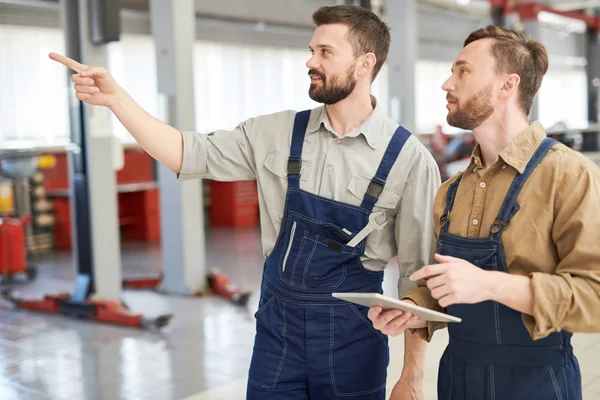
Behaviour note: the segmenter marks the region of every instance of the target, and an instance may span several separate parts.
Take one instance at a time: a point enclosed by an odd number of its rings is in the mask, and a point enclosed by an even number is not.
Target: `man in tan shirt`
[[[103,68],[89,67],[55,54],[50,56],[78,73],[72,76],[78,98],[90,104],[107,106],[148,153],[177,173],[180,180],[204,178],[226,181],[256,179],[258,184],[263,250],[266,260],[256,326],[257,330],[249,377],[247,399],[252,400],[287,399],[294,400],[335,398],[381,400],[385,397],[386,372],[389,356],[387,337],[374,329],[367,317],[368,308],[347,303],[330,296],[335,291],[382,291],[383,268],[396,255],[400,272],[399,291],[401,297],[417,285],[407,278],[413,272],[432,261],[433,239],[431,216],[435,194],[440,184],[439,171],[432,156],[417,139],[385,115],[370,93],[371,84],[386,59],[390,41],[389,28],[375,14],[361,7],[335,6],[319,8],[312,17],[317,27],[310,45],[312,54],[307,64],[310,81],[309,96],[324,106],[302,112],[288,111],[249,119],[231,131],[216,131],[205,135],[189,131],[180,132],[145,113]],[[394,390],[395,399],[422,399],[422,379],[426,343],[416,336],[406,335],[405,368]],[[378,228],[356,244],[351,242],[366,225]]]
[[[489,27],[472,33],[454,64],[452,75],[442,87],[447,93],[448,122],[452,125],[473,131],[478,143],[473,152],[470,165],[464,172],[444,183],[436,196],[434,207],[435,236],[437,244],[436,264],[425,267],[410,277],[421,285],[406,295],[404,300],[461,317],[463,322],[448,324],[450,342],[440,362],[438,381],[438,399],[582,399],[580,370],[570,343],[572,332],[600,332],[600,169],[586,157],[548,138],[539,122],[527,123],[527,117],[548,66],[546,50],[540,43],[525,38],[522,34],[495,27]],[[383,333],[395,335],[410,327],[427,341],[443,324],[419,321],[409,315],[372,308],[369,316]]]

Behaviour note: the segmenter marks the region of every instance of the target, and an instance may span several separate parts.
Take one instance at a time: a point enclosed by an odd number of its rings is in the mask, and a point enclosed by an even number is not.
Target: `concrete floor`
[[[150,317],[172,312],[175,316],[168,328],[158,333],[75,320],[53,315],[11,310],[8,303],[0,303],[0,400],[27,399],[111,399],[146,399],[229,400],[244,399],[247,373],[254,335],[253,313],[256,309],[263,262],[260,252],[259,233],[255,228],[239,231],[220,229],[207,232],[207,264],[209,268],[217,267],[230,276],[232,281],[255,292],[246,310],[217,297],[191,298],[168,296],[152,291],[124,291],[124,300],[132,310]],[[17,286],[19,293],[28,297],[73,290],[74,273],[69,253],[60,253],[36,260],[40,268],[39,278],[34,283]],[[600,335],[575,335],[574,346],[583,371],[584,399],[600,399]],[[160,251],[158,247],[126,244],[123,248],[123,276],[160,272]],[[425,399],[435,399],[437,363],[447,341],[446,331],[437,333],[429,347],[425,381]],[[389,370],[389,388],[401,373],[403,353],[403,337],[390,339],[392,359]],[[384,286],[386,294],[395,295],[396,269],[390,268],[387,273]]]

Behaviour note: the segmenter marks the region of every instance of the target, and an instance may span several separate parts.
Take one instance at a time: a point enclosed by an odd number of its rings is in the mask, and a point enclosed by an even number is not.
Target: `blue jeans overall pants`
[[[571,400],[581,399],[581,379],[578,363],[573,353],[570,341],[572,334],[568,332],[555,332],[543,339],[533,341],[523,323],[521,313],[497,302],[487,301],[477,304],[456,304],[446,308],[449,313],[462,318],[463,322],[449,325],[449,343],[440,362],[438,381],[438,399],[443,400],[457,399],[490,400],[532,400],[536,399]],[[516,201],[519,194],[531,174],[556,141],[547,138],[540,145],[529,162],[523,174],[517,175],[511,185],[488,237],[483,239],[457,236],[448,233],[450,215],[461,176],[450,186],[447,194],[445,210],[441,218],[441,230],[438,243],[438,253],[463,259],[484,270],[508,272],[501,235],[520,208]]]
[[[288,169],[288,185],[285,209],[277,242],[265,263],[259,308],[256,314],[256,335],[249,375],[247,400],[321,400],[342,398],[349,400],[383,400],[385,396],[386,373],[389,360],[388,338],[375,330],[367,316],[368,308],[351,304],[332,297],[331,292],[382,292],[383,271],[373,272],[365,269],[359,260],[365,249],[364,240],[355,247],[346,246],[349,231],[353,236],[364,228],[390,171],[410,133],[399,127],[390,142],[360,207],[328,199],[299,189],[299,178],[302,149],[310,111],[297,113],[294,125]]]

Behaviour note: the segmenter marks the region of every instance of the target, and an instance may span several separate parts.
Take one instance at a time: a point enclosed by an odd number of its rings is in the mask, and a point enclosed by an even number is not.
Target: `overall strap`
[[[290,156],[288,162],[288,188],[299,188],[301,165],[301,158],[303,143],[311,112],[311,110],[305,110],[307,111],[298,112],[295,117],[290,152]]]
[[[536,150],[527,165],[523,173],[516,176],[513,181],[504,200],[497,218],[491,229],[492,236],[500,234],[503,228],[507,226],[512,218],[519,209],[520,207],[516,201],[520,193],[526,182],[535,169],[553,146],[559,143],[555,140],[550,138],[545,138]]]
[[[389,173],[406,142],[411,135],[412,134],[400,125],[396,130],[392,138],[389,143],[375,175],[371,181],[364,196],[361,207],[371,212],[383,190]]]
[[[446,202],[444,211],[440,219],[441,231],[439,232],[444,233],[448,232],[449,224],[449,215],[452,210],[458,188],[460,182],[464,174],[460,174],[454,182],[450,186],[447,192],[446,198]]]

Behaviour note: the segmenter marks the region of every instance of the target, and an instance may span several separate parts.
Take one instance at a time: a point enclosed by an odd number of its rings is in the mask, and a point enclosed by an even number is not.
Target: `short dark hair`
[[[525,113],[529,115],[536,95],[541,85],[544,76],[548,69],[548,55],[546,49],[540,42],[527,38],[524,33],[492,25],[472,32],[464,42],[465,47],[471,43],[483,39],[493,39],[494,41],[491,47],[491,52],[496,62],[496,72],[501,73],[514,73],[520,76],[519,94],[521,107]]]
[[[371,52],[375,54],[376,58],[376,63],[373,69],[372,81],[376,77],[385,61],[387,57],[391,40],[389,26],[379,18],[376,14],[369,10],[360,6],[344,5],[337,6],[324,6],[317,9],[312,16],[314,22],[317,27],[329,24],[343,24],[349,26],[348,39],[353,47],[355,56],[364,54]]]

